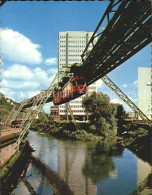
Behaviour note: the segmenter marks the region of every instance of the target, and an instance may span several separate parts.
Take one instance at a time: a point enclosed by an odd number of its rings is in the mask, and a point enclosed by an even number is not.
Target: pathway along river
[[[15,190],[10,194],[21,195],[35,194],[42,195],[53,195],[61,194],[66,195],[70,194],[79,195],[120,195],[143,194],[148,195],[152,194],[149,182],[143,190],[141,186],[145,185],[147,178],[151,171],[150,165],[140,159],[128,149],[118,148],[111,142],[98,146],[94,143],[77,141],[55,139],[50,136],[44,135],[31,131],[30,131],[27,139],[35,151],[33,155],[42,161],[47,166],[46,170],[42,169],[37,165],[30,163],[27,170],[25,178],[27,182],[31,184],[34,191],[30,193],[25,181],[21,180]],[[142,193],[137,192],[137,189],[142,191]]]

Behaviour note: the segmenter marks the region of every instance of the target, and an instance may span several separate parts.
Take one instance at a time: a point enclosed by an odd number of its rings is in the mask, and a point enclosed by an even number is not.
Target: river
[[[54,195],[60,194],[67,195],[67,193],[77,195],[120,195],[143,194],[148,195],[152,194],[149,186],[144,186],[140,193],[136,190],[142,187],[151,171],[151,167],[148,163],[143,161],[130,151],[131,150],[116,147],[112,140],[104,144],[97,145],[95,143],[78,141],[66,140],[61,140],[45,135],[30,131],[28,135],[27,139],[34,150],[33,155],[42,161],[48,168],[47,174],[34,164],[30,163],[27,169],[26,175],[25,177],[32,187],[34,192],[39,195]],[[14,195],[26,195],[31,194],[24,182],[21,180],[11,194]],[[61,191],[60,184],[69,190],[66,192]]]

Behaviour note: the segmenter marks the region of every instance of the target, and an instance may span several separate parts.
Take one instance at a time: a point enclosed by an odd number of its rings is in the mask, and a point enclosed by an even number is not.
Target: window
[[[76,81],[72,81],[73,86],[77,86],[77,81],[75,80]]]
[[[77,84],[80,85],[85,85],[86,84],[85,80],[77,80]]]

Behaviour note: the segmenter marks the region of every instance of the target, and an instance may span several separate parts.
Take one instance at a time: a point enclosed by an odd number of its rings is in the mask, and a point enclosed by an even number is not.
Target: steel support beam
[[[23,108],[26,103],[26,100],[22,102],[19,107],[18,110],[15,111],[10,118],[8,122],[8,125],[11,125],[13,121],[15,121],[18,115]]]
[[[104,16],[98,25],[87,46],[82,55],[82,69],[83,75],[85,75],[87,79],[89,85],[97,80],[101,78],[109,72],[120,65],[131,57],[151,42],[151,5],[149,1],[144,2],[122,1],[116,5],[112,5],[112,1],[104,14]],[[107,23],[105,30],[101,33],[102,24],[106,17],[111,13],[114,7],[115,13],[111,19]],[[93,45],[93,42],[97,35],[99,38],[97,42],[93,47],[89,54],[88,52],[88,48]]]
[[[103,76],[101,80],[111,89],[126,103],[129,107],[143,119],[151,128],[152,126],[152,121],[138,108],[125,94],[111,81],[107,76]]]
[[[5,123],[7,126],[12,117],[15,112],[16,109],[16,105],[14,105]]]
[[[76,121],[73,114],[71,107],[69,103],[65,103],[67,104],[67,109],[71,116],[72,120],[72,121],[75,125],[76,129],[79,130],[80,129],[79,126]]]
[[[36,101],[32,104],[36,107],[31,113],[31,109],[27,115],[28,121],[27,123],[20,134],[20,135],[16,143],[16,147],[17,145],[18,149],[22,141],[29,129],[32,123],[36,117],[39,113],[40,112],[42,112],[44,104],[46,103],[49,98],[53,95],[55,87],[57,87],[58,83],[57,81],[59,72],[58,72],[51,83],[47,90],[48,93],[47,94],[42,92],[38,97],[41,97],[40,101],[39,98],[35,100]],[[64,73],[61,78],[62,79],[65,75],[67,73]],[[24,119],[24,123],[25,125],[25,121]]]

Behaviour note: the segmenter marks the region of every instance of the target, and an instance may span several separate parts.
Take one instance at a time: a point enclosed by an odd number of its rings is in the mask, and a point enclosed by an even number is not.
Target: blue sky
[[[15,2],[7,1],[1,8],[1,33],[2,37],[1,41],[2,55],[2,74],[1,91],[8,97],[13,99],[17,102],[21,102],[22,100],[27,99],[38,93],[43,89],[47,89],[57,70],[57,44],[58,32],[63,31],[87,31],[91,32],[94,31],[103,14],[109,3],[108,1],[77,1],[73,2],[53,1],[45,2],[29,1],[25,2],[23,1]],[[133,100],[137,105],[137,89],[138,67],[150,67],[151,62],[150,45],[148,45],[134,56],[117,68],[108,74],[109,78]],[[112,102],[123,102],[101,82],[98,82],[98,90],[108,94],[110,97]],[[50,104],[47,104],[44,110],[49,111]],[[129,110],[126,105],[125,108],[128,112]]]

